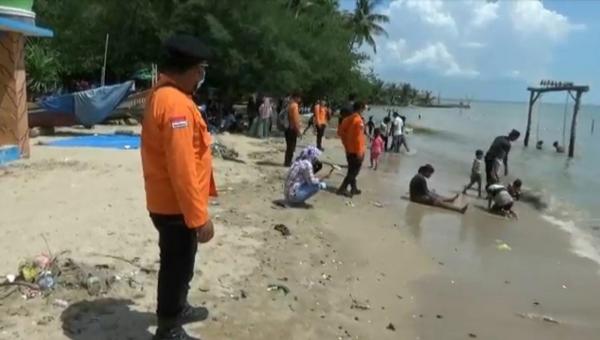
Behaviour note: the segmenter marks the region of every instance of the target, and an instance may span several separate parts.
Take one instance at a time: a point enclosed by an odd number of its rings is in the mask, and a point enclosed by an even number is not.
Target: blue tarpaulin
[[[111,134],[109,135],[96,135],[80,136],[53,141],[46,144],[46,145],[60,147],[80,147],[99,148],[122,149],[138,149],[140,146],[140,136],[132,135]]]
[[[6,163],[17,160],[20,158],[20,151],[17,145],[7,145],[5,146],[0,146],[0,166]]]
[[[68,95],[63,95],[48,97],[42,100],[39,104],[42,108],[50,112],[65,113],[74,113],[75,111],[73,94],[66,94]]]
[[[118,106],[121,102],[127,98],[134,82],[132,81],[116,85],[100,87],[100,88],[47,98],[40,102],[40,106],[44,109],[50,112],[65,113],[73,113],[76,117],[78,122],[83,125],[93,125],[103,122]]]

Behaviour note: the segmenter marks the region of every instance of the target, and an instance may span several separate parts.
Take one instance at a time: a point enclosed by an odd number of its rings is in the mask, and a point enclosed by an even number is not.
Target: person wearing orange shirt
[[[338,194],[347,196],[360,195],[361,193],[357,186],[357,177],[362,166],[366,149],[366,141],[364,133],[364,122],[362,116],[366,106],[363,102],[355,102],[353,106],[353,113],[347,116],[343,119],[338,127],[338,134],[342,141],[346,154],[348,165],[347,174],[337,192]],[[348,186],[352,189],[348,192]]]
[[[321,100],[318,109],[319,110],[315,109],[314,119],[317,132],[317,148],[324,152],[322,145],[322,141],[324,134],[328,121],[328,109],[324,100]]]
[[[216,196],[212,167],[211,138],[205,122],[192,99],[192,95],[204,81],[206,63],[211,53],[197,38],[187,35],[174,35],[164,42],[164,59],[160,65],[161,74],[158,82],[149,95],[144,114],[141,141],[141,151],[147,206],[152,221],[159,234],[160,266],[158,277],[157,307],[158,327],[153,340],[192,339],[181,326],[186,323],[204,320],[208,314],[207,309],[192,307],[187,301],[189,284],[193,276],[195,260],[198,244],[210,241],[214,235],[213,226],[208,212],[209,196]]]
[[[289,167],[291,166],[295,149],[296,147],[297,139],[300,135],[301,131],[300,114],[300,107],[299,107],[301,99],[299,93],[295,93],[291,95],[291,100],[288,106],[288,126],[285,132],[286,148],[284,166]]]

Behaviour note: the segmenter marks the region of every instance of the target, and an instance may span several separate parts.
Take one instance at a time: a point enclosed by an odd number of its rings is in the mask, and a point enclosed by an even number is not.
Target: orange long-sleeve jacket
[[[174,86],[172,81],[162,74],[161,79],[148,98],[143,120],[141,142],[141,152],[147,203],[147,208],[151,213],[171,215],[183,215],[187,228],[196,228],[204,226],[209,221],[208,205],[210,196],[217,195],[212,169],[211,138],[206,125],[191,97]]]
[[[324,105],[318,105],[318,108],[315,108],[314,116],[315,118],[315,123],[317,126],[320,125],[327,125],[328,119],[328,110],[326,106]]]
[[[341,123],[338,127],[338,135],[341,139],[346,152],[349,154],[356,154],[360,157],[363,157],[366,151],[366,141],[364,133],[364,123],[359,113],[355,113],[343,119]]]
[[[300,116],[299,105],[297,102],[293,101],[289,103],[288,110],[288,116],[290,127],[290,128],[294,130],[299,134],[301,131],[301,123]]]

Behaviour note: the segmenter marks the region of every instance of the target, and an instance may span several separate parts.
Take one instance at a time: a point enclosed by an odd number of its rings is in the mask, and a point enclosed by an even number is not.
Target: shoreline
[[[540,213],[523,203],[516,204],[521,219],[515,223],[489,215],[476,207],[484,203],[468,197],[472,204],[465,216],[411,203],[402,198],[417,167],[434,155],[423,147],[414,154],[385,154],[376,173],[364,167],[358,180],[364,194],[352,199],[353,207],[345,199],[325,191],[314,197],[312,210],[274,208],[271,200],[280,199],[285,168],[279,167],[284,146],[280,138],[259,140],[237,135],[220,135],[216,139],[240,152],[244,164],[215,159],[215,171],[221,195],[210,209],[215,221],[216,238],[200,248],[190,298],[193,303],[207,305],[211,314],[208,320],[187,327],[190,333],[209,339],[441,339],[467,339],[471,333],[482,339],[595,339],[600,330],[595,321],[600,317],[598,265],[571,253],[569,235],[543,220]],[[9,173],[0,175],[0,186],[9,202],[0,206],[0,214],[11,217],[0,222],[7,241],[0,251],[0,275],[14,272],[20,260],[46,250],[40,234],[44,232],[53,251],[71,250],[70,257],[93,264],[109,263],[118,272],[131,270],[127,265],[91,256],[92,251],[114,254],[128,258],[140,257],[140,262],[156,268],[157,253],[156,236],[145,211],[138,151],[55,148],[35,145],[32,158],[16,163]],[[140,340],[152,330],[156,277],[149,274],[138,278],[145,288],[141,297],[132,298],[129,291],[118,289],[98,298],[60,291],[71,305],[65,310],[39,298],[26,301],[16,296],[0,302],[0,337],[53,339],[106,339],[120,335]],[[458,188],[450,183],[462,183],[462,173],[438,171],[433,177],[433,187],[444,193]],[[327,138],[324,145],[328,159],[345,164],[338,139]],[[62,331],[70,313],[79,317],[74,324],[81,333],[75,336]],[[96,305],[108,298],[133,300],[130,306],[109,307]],[[284,223],[293,233],[286,239],[273,229],[275,224]],[[290,294],[266,290],[270,284],[286,285]],[[327,182],[335,188],[344,176],[338,173]],[[509,244],[512,251],[498,250],[496,239]],[[299,144],[298,148],[314,141],[310,133]],[[44,317],[53,317],[50,322],[38,324]],[[79,300],[89,300],[89,305],[79,306]],[[545,315],[559,324],[543,321]],[[391,322],[395,330],[386,329]]]

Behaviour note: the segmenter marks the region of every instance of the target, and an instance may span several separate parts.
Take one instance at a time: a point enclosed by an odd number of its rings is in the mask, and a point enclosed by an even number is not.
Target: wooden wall
[[[21,157],[29,157],[29,132],[27,106],[26,83],[26,75],[24,61],[24,49],[25,37],[21,34],[10,32],[0,32],[0,146],[5,145],[17,145],[20,149],[21,153]]]

